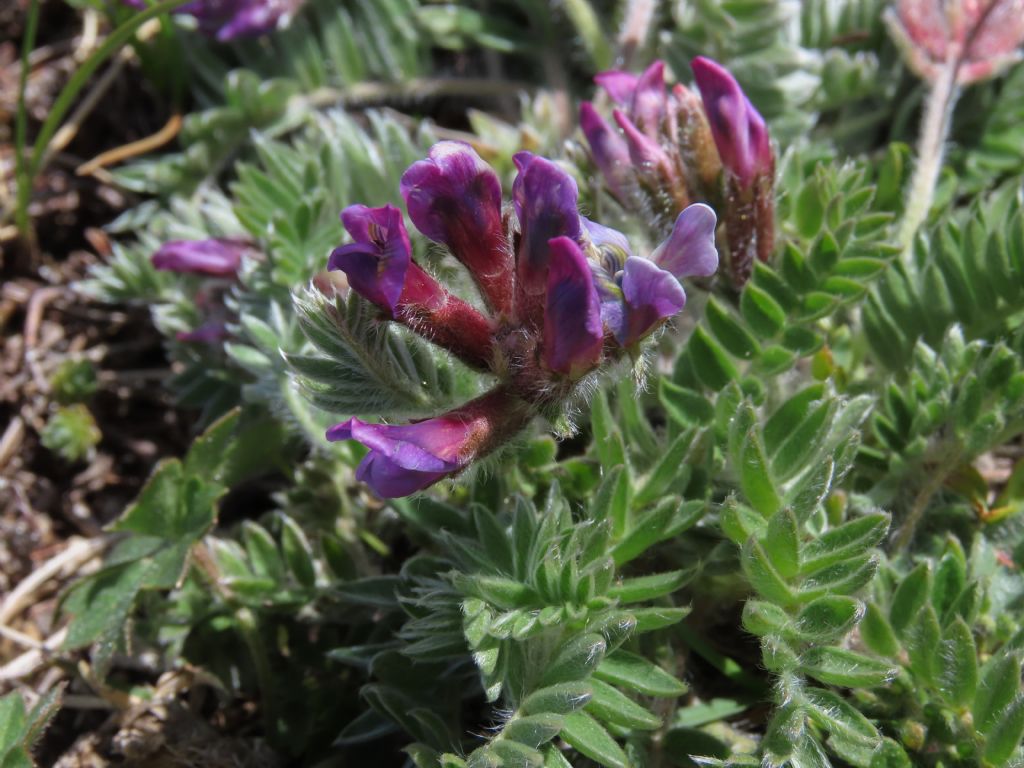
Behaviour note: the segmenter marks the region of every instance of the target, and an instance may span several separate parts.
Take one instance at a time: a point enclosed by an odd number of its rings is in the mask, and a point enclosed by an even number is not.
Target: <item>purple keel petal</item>
[[[458,457],[472,429],[472,423],[450,418],[441,417],[407,425],[387,425],[369,424],[354,418],[327,430],[327,439],[331,441],[356,439],[371,450],[357,468],[357,479],[368,483],[381,497],[390,498],[404,496],[427,487],[445,476],[461,469],[465,462]]]
[[[575,180],[555,163],[527,152],[519,152],[513,158],[519,172],[513,186],[513,196],[516,213],[519,219],[522,235],[517,258],[517,276],[520,289],[530,296],[543,292],[546,282],[549,254],[549,241],[562,235],[578,241],[582,230],[577,206],[578,188]]]
[[[390,204],[378,209],[360,205],[352,205],[341,213],[342,222],[355,242],[335,249],[329,258],[328,269],[345,271],[352,289],[393,316],[403,290],[411,261],[411,249],[400,210]]]
[[[600,87],[604,89],[615,103],[621,106],[629,106],[632,102],[639,78],[633,74],[617,70],[613,70],[596,74],[593,81]]]
[[[650,139],[657,140],[664,124],[667,107],[667,97],[664,79],[664,61],[657,60],[638,78],[630,107],[630,118]]]
[[[620,201],[625,201],[628,196],[628,191],[634,184],[633,179],[634,173],[628,147],[625,141],[597,112],[590,102],[582,102],[579,114],[580,124],[591,150],[594,161],[612,192]]]
[[[414,163],[404,174],[401,181],[401,192],[406,202],[410,217],[418,229],[432,240],[445,244],[461,262],[467,266],[492,304],[504,309],[510,304],[509,271],[511,266],[502,223],[500,181],[491,167],[481,159],[469,145],[462,142],[446,141],[433,145],[428,159]]]
[[[716,216],[712,208],[702,203],[698,203],[689,206],[679,214],[670,235],[651,255],[651,261],[680,279],[693,276],[709,276],[717,270],[719,259],[715,244]]]
[[[171,241],[162,245],[152,256],[152,264],[156,269],[161,270],[221,277],[234,277],[241,263],[242,256],[253,247],[244,240],[221,238],[211,238],[200,240],[188,240]]]
[[[766,124],[761,116],[749,101],[737,82],[728,71],[712,60],[698,56],[691,63],[697,85],[700,91],[714,140],[724,166],[740,179],[743,186],[748,186],[758,174],[770,172],[773,161]]]
[[[611,327],[619,344],[625,347],[631,346],[652,332],[662,321],[676,315],[685,305],[686,297],[682,287],[673,275],[646,259],[632,258],[627,260],[623,273],[622,290],[624,298],[622,320],[618,327]]]
[[[575,242],[565,236],[550,241],[550,267],[548,272],[546,302],[544,317],[544,357],[546,365],[553,371],[576,377],[588,371],[596,365],[601,355],[603,337],[599,299],[588,260]]]

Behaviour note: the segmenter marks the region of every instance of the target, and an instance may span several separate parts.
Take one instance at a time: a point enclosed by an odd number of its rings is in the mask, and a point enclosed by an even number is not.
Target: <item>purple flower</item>
[[[630,115],[633,123],[656,143],[663,126],[668,108],[668,100],[664,78],[664,62],[656,59],[637,80],[630,106]]]
[[[626,202],[631,188],[635,186],[635,171],[632,165],[629,147],[621,135],[611,127],[589,102],[582,102],[579,114],[581,127],[589,145],[595,163],[606,181],[611,192],[622,202]]]
[[[355,418],[329,428],[325,436],[331,441],[355,439],[370,449],[357,468],[356,478],[370,485],[377,494],[385,498],[394,498],[409,495],[461,470],[472,461],[489,453],[511,435],[522,429],[533,415],[527,406],[504,388],[499,387],[442,416],[406,425],[370,424]]]
[[[633,74],[618,70],[613,70],[595,75],[594,82],[606,91],[613,101],[620,106],[628,107],[632,102],[637,86],[639,78]]]
[[[394,317],[404,288],[411,263],[411,247],[400,210],[391,205],[373,209],[363,205],[351,205],[341,213],[341,220],[355,242],[337,248],[331,253],[327,269],[345,271],[352,289]]]
[[[581,234],[581,223],[577,206],[578,188],[574,179],[553,162],[528,152],[518,152],[513,159],[519,171],[513,185],[513,200],[521,231],[521,237],[517,254],[518,315],[521,320],[532,321],[538,308],[534,306],[534,299],[546,290],[550,240],[563,236],[578,240]]]
[[[574,240],[563,236],[551,240],[549,244],[550,253],[544,321],[544,360],[549,369],[577,379],[598,364],[602,352],[603,334],[598,294],[587,258]]]
[[[679,281],[684,277],[711,275],[717,268],[718,258],[714,243],[715,215],[707,205],[697,204],[688,207],[678,217],[670,237],[647,259],[632,256],[618,233],[598,225],[596,229],[589,226],[593,242],[602,255],[600,268],[596,270],[595,281],[601,295],[601,317],[621,347],[631,347],[655,330],[662,322],[678,313],[685,305],[686,295]]]
[[[170,241],[162,245],[151,257],[152,265],[159,270],[219,277],[235,277],[240,266],[243,255],[252,250],[252,245],[245,240],[224,238],[211,238],[199,240],[184,240]]]
[[[698,56],[691,63],[697,85],[700,92],[715,143],[723,164],[740,182],[742,187],[749,187],[757,176],[772,173],[774,162],[766,125],[763,119],[747,98],[735,79],[728,71],[712,60]]]
[[[445,244],[469,270],[491,306],[500,311],[511,311],[511,290],[510,272],[512,265],[504,234],[501,210],[501,184],[496,174],[469,145],[462,142],[446,141],[434,145],[429,152],[429,159],[414,163],[402,176],[401,191],[413,223],[427,238]]]
[[[715,273],[719,263],[718,254],[715,244],[715,234],[717,219],[714,211],[707,205],[699,203],[688,206],[677,218],[670,236],[654,250],[651,256],[652,261],[678,278],[697,276],[706,277]]]
[[[472,367],[487,368],[492,351],[493,326],[491,321],[466,302],[452,295],[412,260],[410,243],[400,210],[392,205],[376,208],[352,204],[341,213],[342,222],[355,242],[334,249],[329,259],[328,270],[343,270],[352,289],[384,311],[392,319],[397,319],[438,345],[451,351]]]
[[[224,322],[216,320],[208,320],[194,330],[185,332],[178,332],[175,336],[176,340],[180,342],[199,343],[207,344],[213,346],[226,339],[229,335],[227,327]]]
[[[327,432],[327,440],[334,441],[356,439],[370,449],[359,465],[356,475],[357,479],[370,485],[377,494],[385,498],[402,497],[423,489],[462,468],[467,462],[459,456],[460,450],[471,433],[472,425],[446,417],[439,417],[407,425],[383,425],[366,423],[354,418],[330,428]]]
[[[190,15],[197,19],[200,31],[224,43],[240,37],[258,36],[286,24],[305,0],[195,0],[176,9],[174,13]],[[127,4],[142,10],[151,4],[145,0],[124,0]]]

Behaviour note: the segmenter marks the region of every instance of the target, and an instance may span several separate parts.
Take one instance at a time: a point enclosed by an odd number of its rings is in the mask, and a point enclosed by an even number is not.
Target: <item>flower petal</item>
[[[715,244],[716,216],[714,210],[701,202],[689,206],[681,212],[677,218],[670,236],[652,252],[651,261],[680,279],[693,276],[709,276],[717,270],[719,258]]]
[[[366,482],[382,497],[391,498],[407,495],[421,489],[462,468],[466,462],[458,457],[467,439],[472,424],[453,418],[439,417],[407,425],[390,425],[370,424],[354,418],[330,428],[326,436],[329,441],[356,439],[371,450],[357,469],[357,478]]]
[[[738,178],[744,186],[748,186],[757,175],[771,171],[773,160],[766,124],[761,116],[749,101],[735,79],[728,71],[712,60],[698,56],[691,63],[697,85],[700,91],[714,140],[724,166]]]
[[[621,106],[629,106],[632,102],[639,78],[633,74],[618,70],[613,70],[596,74],[593,81],[600,87],[604,89],[615,103]]]
[[[630,106],[630,118],[650,138],[657,140],[664,124],[667,107],[667,97],[664,76],[664,62],[656,59],[637,80]]]
[[[669,272],[660,268],[651,261],[641,258],[627,259],[622,277],[623,307],[623,320],[618,328],[612,328],[617,341],[624,347],[631,346],[652,332],[662,321],[675,315],[685,306],[686,298],[684,290],[676,278]]]
[[[519,172],[513,186],[513,198],[522,233],[517,259],[517,274],[519,286],[527,294],[538,294],[544,290],[549,258],[549,241],[562,235],[578,241],[581,231],[581,224],[577,206],[578,188],[574,179],[557,165],[549,160],[526,152],[519,152],[513,158]]]
[[[580,124],[591,150],[594,161],[612,192],[621,201],[625,201],[628,196],[628,191],[633,185],[633,171],[628,147],[624,139],[600,116],[591,103],[582,102],[579,114]]]
[[[170,241],[162,245],[153,255],[151,260],[154,267],[159,270],[222,277],[234,277],[237,273],[243,255],[253,247],[244,240],[221,238],[210,238],[199,240],[184,240]]]
[[[350,285],[356,292],[394,316],[411,265],[411,248],[400,210],[391,205],[373,209],[363,205],[351,205],[341,213],[342,222],[355,242],[339,247],[332,252],[328,264],[328,270],[340,269],[346,273]]]
[[[553,371],[576,377],[588,371],[598,363],[601,355],[603,337],[600,305],[590,266],[583,252],[573,240],[565,236],[551,239],[544,324],[544,357],[546,365]]]
[[[429,159],[413,163],[402,176],[401,191],[413,223],[428,238],[446,245],[476,275],[487,277],[506,273],[509,267],[502,224],[501,205],[501,184],[493,169],[465,142],[445,141],[434,144],[429,153]]]

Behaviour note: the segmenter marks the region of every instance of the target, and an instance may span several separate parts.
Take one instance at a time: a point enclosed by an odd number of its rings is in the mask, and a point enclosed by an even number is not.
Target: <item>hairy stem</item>
[[[959,58],[951,57],[940,72],[929,93],[917,150],[917,162],[898,240],[905,250],[909,248],[917,231],[927,216],[932,204],[936,185],[942,165],[945,146],[951,125],[951,118],[958,94],[956,75],[959,68]]]

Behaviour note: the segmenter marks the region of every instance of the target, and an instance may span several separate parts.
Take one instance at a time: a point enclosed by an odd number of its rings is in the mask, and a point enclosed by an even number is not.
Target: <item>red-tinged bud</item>
[[[743,187],[735,177],[730,177],[727,182],[725,209],[723,219],[728,248],[727,269],[734,286],[739,289],[749,280],[755,258],[767,263],[771,256],[774,246],[774,194],[771,175],[766,175],[759,178],[752,189]]]
[[[922,78],[933,83],[939,79],[941,71],[947,66],[956,66],[954,81],[960,85],[967,85],[996,75],[1021,58],[1020,48],[1024,43],[1024,0],[898,0],[884,15],[892,37],[902,51],[909,66]]]
[[[670,200],[673,206],[681,210],[689,203],[687,185],[669,156],[656,141],[652,140],[638,129],[626,115],[619,110],[613,110],[613,117],[623,132],[631,159],[641,184],[654,196],[660,195]]]
[[[702,99],[712,135],[724,166],[745,187],[751,187],[757,177],[770,172],[773,165],[773,155],[765,121],[750,102],[733,76],[724,68],[712,60],[702,57],[696,57],[691,64]]]
[[[367,483],[380,497],[391,498],[407,496],[461,471],[472,462],[483,458],[524,428],[533,415],[528,405],[501,387],[441,416],[405,425],[370,424],[354,418],[330,428],[326,433],[329,441],[357,440],[370,449],[357,469],[356,478]]]
[[[722,169],[722,163],[700,97],[691,90],[678,83],[672,90],[675,113],[670,122],[679,147],[683,166],[691,174],[696,177],[697,186],[702,189],[716,189]]]

